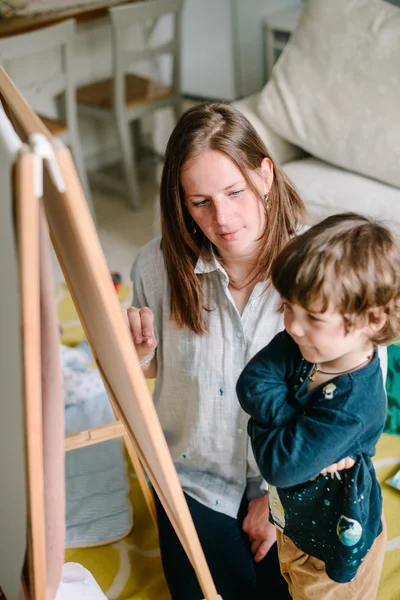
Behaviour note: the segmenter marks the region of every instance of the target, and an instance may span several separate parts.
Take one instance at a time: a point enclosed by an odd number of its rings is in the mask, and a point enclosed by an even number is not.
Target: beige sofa
[[[271,79],[262,91],[237,102],[235,106],[245,114],[266,144],[274,158],[280,163],[297,188],[307,205],[311,223],[332,214],[345,211],[360,212],[385,221],[400,235],[400,70],[398,60],[400,53],[400,8],[379,0],[337,0],[330,2],[307,0],[297,29],[274,68]]]

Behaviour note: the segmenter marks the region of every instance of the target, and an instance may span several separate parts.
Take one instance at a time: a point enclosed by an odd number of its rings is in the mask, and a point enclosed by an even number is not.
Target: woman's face
[[[221,257],[236,256],[244,256],[256,252],[258,240],[265,226],[265,217],[264,206],[248,185],[240,169],[223,153],[213,150],[206,150],[202,154],[186,163],[183,167],[181,173],[181,184],[184,194],[184,200],[187,208],[196,225],[217,248]],[[252,180],[262,196],[268,193],[272,183],[273,175],[272,163],[268,158],[264,158],[257,173],[255,170],[251,174]]]

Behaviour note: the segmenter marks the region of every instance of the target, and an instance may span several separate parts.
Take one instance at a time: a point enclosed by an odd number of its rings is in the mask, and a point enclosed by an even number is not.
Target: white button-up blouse
[[[237,379],[248,361],[283,328],[283,317],[278,311],[279,297],[273,288],[266,290],[267,282],[257,283],[243,312],[239,313],[228,288],[228,275],[215,257],[207,263],[199,259],[194,271],[202,278],[205,301],[211,312],[204,312],[209,331],[200,337],[187,329],[180,329],[170,318],[170,288],[160,246],[160,238],[156,238],[141,248],[133,265],[131,275],[133,286],[133,305],[139,308],[147,305],[152,311],[157,342],[157,373],[154,395],[154,402],[182,486],[185,492],[206,506],[235,518],[245,490],[249,499],[263,495],[266,486],[260,475],[252,453],[247,432],[248,415],[240,408],[235,391]]]

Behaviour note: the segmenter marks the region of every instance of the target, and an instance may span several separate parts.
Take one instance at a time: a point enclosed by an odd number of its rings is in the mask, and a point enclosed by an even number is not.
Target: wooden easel
[[[69,450],[116,437],[123,436],[153,517],[155,513],[150,492],[141,467],[142,463],[154,488],[157,493],[195,571],[206,600],[220,599],[216,591],[157,416],[135,351],[121,314],[120,308],[93,223],[69,152],[59,140],[53,139],[42,123],[25,101],[0,67],[0,92],[18,128],[30,145],[22,150],[17,161],[16,186],[19,210],[19,241],[22,272],[38,298],[37,282],[38,270],[35,263],[30,272],[24,262],[28,253],[32,253],[30,260],[34,262],[43,228],[39,229],[41,205],[46,218],[55,250],[114,409],[119,420],[115,423],[68,436],[65,442],[65,449]],[[49,595],[46,570],[45,525],[43,494],[43,466],[40,461],[40,449],[35,453],[33,446],[41,436],[39,419],[40,407],[40,385],[36,382],[34,399],[26,413],[27,457],[27,477],[29,493],[29,521],[30,541],[28,551],[30,565],[29,600],[54,600]],[[27,300],[22,299],[24,315],[24,355],[25,381],[33,377],[37,362],[38,333],[35,328],[28,332],[32,316]],[[37,183],[38,169],[43,168],[43,193],[34,190]],[[35,441],[31,434],[36,418]],[[41,134],[34,145],[33,134]],[[37,316],[39,310],[36,303],[34,312]],[[25,385],[25,398],[29,391]]]

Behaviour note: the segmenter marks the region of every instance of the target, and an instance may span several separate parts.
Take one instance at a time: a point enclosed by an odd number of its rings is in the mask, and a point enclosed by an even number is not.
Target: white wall
[[[240,50],[238,53],[238,68],[240,75],[238,79],[238,97],[242,97],[258,91],[265,85],[265,51],[264,24],[269,15],[291,9],[295,8],[301,5],[301,0],[252,0],[252,6],[250,11],[246,0],[236,0],[234,4],[236,12],[235,23],[236,21],[238,43]]]
[[[233,99],[236,95],[236,81],[232,51],[233,45],[237,42],[232,38],[234,32],[233,17],[229,0],[185,0],[185,4],[182,18],[182,89],[184,94],[206,98]]]
[[[200,97],[232,101],[260,90],[264,83],[264,48],[263,37],[264,23],[268,15],[297,7],[301,4],[301,0],[185,0],[185,7],[183,13],[182,85],[184,94]]]

